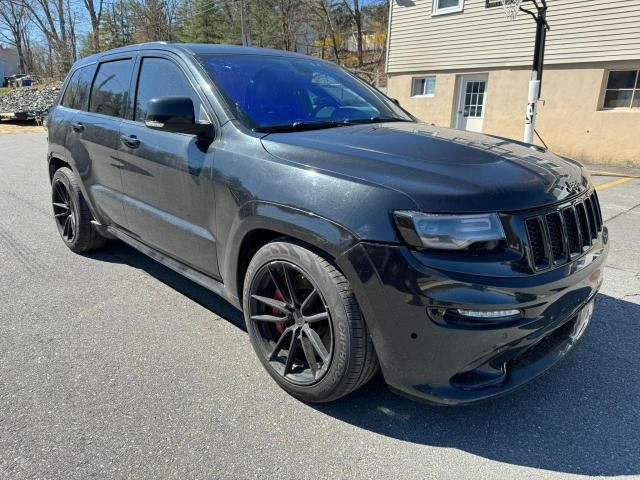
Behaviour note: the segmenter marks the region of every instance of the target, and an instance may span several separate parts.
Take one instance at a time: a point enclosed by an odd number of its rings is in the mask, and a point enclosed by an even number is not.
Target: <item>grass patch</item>
[[[1,96],[8,93],[10,90],[10,88],[8,87],[0,87],[0,96]]]

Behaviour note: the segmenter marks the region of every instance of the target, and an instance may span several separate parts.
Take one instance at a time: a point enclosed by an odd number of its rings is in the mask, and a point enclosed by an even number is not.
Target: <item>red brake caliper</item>
[[[275,325],[276,330],[281,334],[285,331],[286,327],[285,322],[276,322]],[[276,289],[273,295],[273,299],[280,301],[284,301],[284,298],[279,289]],[[274,308],[272,310],[272,314],[276,316],[278,316],[282,314],[283,313],[278,310]]]

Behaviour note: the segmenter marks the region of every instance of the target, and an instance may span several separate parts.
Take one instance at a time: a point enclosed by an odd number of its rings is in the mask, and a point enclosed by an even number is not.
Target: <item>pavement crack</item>
[[[633,210],[639,207],[640,207],[640,203],[637,204],[629,208],[628,209],[618,213],[615,215],[605,220],[604,223],[607,224],[613,220],[621,216],[631,212]]]

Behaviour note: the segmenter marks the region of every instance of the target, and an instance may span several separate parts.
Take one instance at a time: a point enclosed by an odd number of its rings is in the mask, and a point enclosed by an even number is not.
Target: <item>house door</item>
[[[478,132],[482,132],[482,127],[485,110],[487,79],[487,74],[482,75],[463,76],[460,81],[456,127],[458,129]]]

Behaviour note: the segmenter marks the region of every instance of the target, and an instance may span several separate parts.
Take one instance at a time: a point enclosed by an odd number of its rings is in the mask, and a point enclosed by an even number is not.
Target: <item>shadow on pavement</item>
[[[480,404],[464,407],[437,407],[419,404],[396,396],[387,389],[381,376],[340,402],[314,407],[326,414],[372,432],[414,443],[458,449],[499,462],[559,472],[598,476],[607,475],[638,475],[640,471],[640,384],[637,377],[640,366],[640,306],[600,294],[594,318],[581,343],[555,368],[532,383],[509,395]]]
[[[158,280],[177,291],[241,329],[246,331],[243,314],[225,300],[212,292],[177,273],[120,241],[111,241],[106,249],[83,254],[88,258],[111,263],[123,263],[144,271]]]
[[[352,395],[331,404],[309,406],[325,414],[360,428],[382,435],[418,444],[459,449],[498,462],[566,473],[599,476],[640,474],[640,383],[637,378],[640,367],[640,305],[599,294],[594,318],[581,343],[555,368],[532,383],[507,396],[469,407],[438,407],[420,404],[391,394],[380,375]],[[102,261],[124,263],[142,270],[245,331],[243,315],[223,299],[120,242],[113,242],[109,249],[86,256]]]

